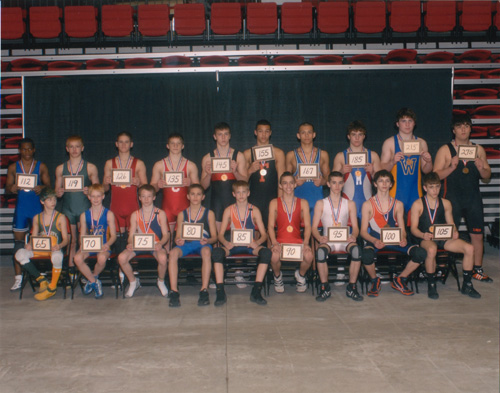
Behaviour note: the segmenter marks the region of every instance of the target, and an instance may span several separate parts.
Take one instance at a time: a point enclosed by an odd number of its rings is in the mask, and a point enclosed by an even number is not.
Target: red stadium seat
[[[454,63],[455,56],[453,53],[444,51],[440,51],[436,52],[433,52],[426,55],[421,58],[422,63],[429,64],[434,64],[439,63],[446,64],[450,64]]]
[[[456,1],[430,1],[428,2],[424,2],[424,24],[427,30],[430,32],[446,33],[454,30],[456,26]]]
[[[480,79],[482,75],[482,72],[478,70],[466,69],[457,69],[454,71],[454,75],[455,79]]]
[[[166,36],[170,30],[170,10],[168,4],[142,4],[138,6],[138,30],[143,36],[152,37],[157,37]]]
[[[5,108],[10,109],[17,109],[22,108],[22,94],[16,94],[12,95],[8,95],[3,97],[3,98],[5,102]]]
[[[333,55],[321,55],[323,56],[318,56],[310,59],[310,63],[314,65],[339,65],[343,63],[343,59],[341,56]]]
[[[268,65],[268,61],[267,57],[263,56],[243,56],[238,59],[238,66],[266,66]]]
[[[500,157],[500,150],[490,147],[486,147],[484,148],[486,155],[487,159],[499,159]],[[500,116],[500,113],[499,114]]]
[[[349,60],[348,58],[348,63],[356,65],[380,64],[382,60],[381,56],[376,54],[372,54],[366,53],[368,54],[363,54],[352,56]]]
[[[304,65],[305,61],[304,57],[296,55],[285,55],[281,56],[278,56],[273,59],[275,65],[280,66],[288,66],[293,65],[295,66]]]
[[[473,126],[471,132],[470,137],[473,138],[484,138],[488,136],[488,129],[487,127],[477,126]]]
[[[8,78],[6,79],[2,79],[1,82],[1,88],[4,89],[18,89],[22,87],[22,79],[20,78]]]
[[[124,62],[124,68],[128,69],[133,68],[153,68],[156,66],[156,62],[154,59],[146,58],[133,58],[131,59],[126,59]]]
[[[86,63],[86,67],[88,70],[107,69],[113,69],[118,68],[119,64],[118,61],[103,58],[101,59],[96,59],[88,60]]]
[[[193,4],[176,4],[174,10],[174,27],[176,34],[183,36],[189,36],[202,35],[206,29],[206,25],[205,8],[203,4],[199,3],[195,3]]]
[[[77,70],[81,68],[82,67],[82,63],[73,62],[69,61],[57,61],[53,62],[49,62],[46,68],[50,71],[56,71],[73,70]]]
[[[384,59],[385,62],[389,64],[417,64],[416,56],[417,58],[417,51],[412,49],[396,49],[389,52]]]
[[[487,50],[476,49],[474,50],[470,50],[463,53],[457,57],[457,61],[461,63],[491,63],[491,51]]]
[[[225,56],[205,56],[207,57],[202,57],[200,60],[200,66],[203,67],[210,67],[225,66],[229,66],[229,58]]]
[[[95,36],[97,32],[97,8],[90,6],[66,6],[64,9],[64,29],[68,37],[73,38],[90,38]]]
[[[12,129],[22,128],[22,118],[17,118],[13,119],[8,119],[7,121],[8,125],[7,128]]]
[[[185,56],[169,56],[164,58],[163,58],[161,62],[161,66],[164,68],[174,68],[187,67],[191,67],[191,60],[189,57]]]
[[[2,7],[1,12],[1,36],[2,40],[14,40],[22,38],[26,31],[26,27],[25,23],[23,19],[23,10],[19,7]]]
[[[305,34],[310,33],[313,27],[313,22],[312,3],[283,3],[281,7],[281,27],[284,33],[289,34]]]
[[[34,59],[27,58],[24,58],[20,59],[16,59],[11,61],[11,71],[15,72],[22,71],[38,71],[42,70],[43,64],[41,61]]]
[[[61,24],[62,10],[56,6],[45,6],[41,7],[30,7],[29,11],[30,31],[31,35],[35,38],[48,39],[57,38],[61,33]]]
[[[101,9],[101,26],[103,34],[108,37],[123,37],[130,36],[133,32],[133,8],[129,5],[118,4],[120,5],[103,5]]]
[[[317,9],[317,21],[319,32],[326,34],[339,34],[349,32],[349,5],[348,1],[341,1],[339,2],[319,2]]]
[[[389,26],[393,32],[402,33],[415,33],[419,31],[421,27],[421,6],[420,1],[391,1],[388,3],[389,17]]]
[[[487,99],[497,99],[498,97],[498,90],[493,89],[479,88],[477,89],[471,89],[464,91],[462,91],[459,95],[460,99],[472,99],[476,100]]]
[[[368,34],[382,33],[386,27],[386,5],[384,1],[358,1],[353,4],[354,22],[354,27],[357,33]]]
[[[213,3],[211,7],[211,28],[212,32],[218,35],[234,35],[239,33],[242,28],[242,18],[241,7],[239,3]]]
[[[490,1],[474,1],[468,0],[457,3],[460,11],[459,23],[460,27],[466,32],[486,32],[492,25],[492,8],[493,3]]]
[[[488,105],[484,106],[481,106],[474,109],[472,114],[472,118],[481,119],[488,119],[499,118],[500,116],[500,105]]]
[[[495,7],[495,12],[493,20],[493,26],[497,29],[497,35],[499,30],[500,32],[500,2],[496,2]]]
[[[247,3],[246,10],[246,27],[250,34],[263,35],[276,33],[278,26],[278,16],[276,3]]]
[[[492,69],[494,70],[490,70],[484,71],[482,72],[482,76],[487,79],[493,79],[500,78],[500,69]]]

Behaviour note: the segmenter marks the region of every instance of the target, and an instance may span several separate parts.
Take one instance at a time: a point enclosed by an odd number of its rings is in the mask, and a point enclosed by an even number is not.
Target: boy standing
[[[90,207],[90,203],[88,199],[88,187],[92,184],[99,183],[98,171],[95,165],[88,162],[81,157],[84,149],[83,140],[80,136],[75,135],[66,139],[66,150],[69,155],[69,160],[56,168],[56,176],[55,189],[58,198],[62,198],[62,212],[69,220],[71,227],[71,239],[69,259],[69,266],[74,267],[73,259],[76,252],[76,246],[78,233],[77,228],[81,214]],[[76,191],[66,192],[64,186],[64,176],[83,176],[82,187],[82,191]]]
[[[40,196],[40,200],[43,206],[43,211],[39,214],[33,217],[33,225],[32,236],[45,236],[51,238],[51,252],[33,252],[32,247],[30,243],[26,244],[24,248],[20,249],[16,252],[15,257],[27,272],[39,283],[40,287],[39,291],[35,296],[36,300],[45,300],[55,295],[58,281],[61,273],[63,261],[63,254],[62,249],[68,245],[68,231],[66,217],[55,210],[57,199],[55,191],[48,187],[41,189]],[[50,282],[40,273],[36,267],[30,260],[31,257],[45,255],[50,256],[52,264],[52,277]]]
[[[261,296],[262,284],[266,274],[271,257],[271,251],[262,245],[267,241],[267,235],[259,208],[249,203],[248,198],[250,194],[248,183],[244,181],[236,181],[233,185],[233,195],[237,202],[225,209],[222,220],[221,231],[219,232],[218,239],[222,246],[214,249],[212,255],[217,288],[215,306],[222,306],[226,301],[226,297],[223,280],[224,276],[224,268],[223,264],[225,256],[240,254],[248,254],[258,256],[259,260],[256,275],[255,283],[250,296],[250,300],[260,305],[264,305],[268,302]],[[252,230],[252,238],[249,246],[236,246],[230,237],[230,231],[233,230],[248,229]],[[255,235],[257,230],[260,236]]]
[[[101,298],[103,295],[101,282],[98,278],[100,273],[105,269],[106,262],[111,253],[111,246],[116,240],[115,216],[112,211],[105,208],[102,204],[105,197],[104,187],[99,184],[93,184],[89,187],[88,194],[88,198],[91,203],[91,208],[80,215],[80,236],[91,235],[98,236],[102,236],[102,250],[97,253],[86,252],[81,250],[75,255],[74,260],[75,264],[79,270],[87,280],[84,290],[86,296],[95,290],[95,299]],[[93,255],[97,256],[94,271],[92,273],[85,261],[88,257]],[[82,246],[82,241],[79,246]]]
[[[171,249],[169,256],[169,274],[171,290],[169,304],[170,307],[180,307],[180,296],[178,290],[178,259],[183,256],[192,255],[201,255],[202,261],[202,285],[199,295],[198,306],[204,306],[209,304],[209,297],[208,290],[211,268],[212,244],[216,243],[217,239],[217,233],[214,213],[210,210],[202,206],[202,202],[205,198],[204,189],[200,184],[193,184],[188,187],[188,199],[191,205],[177,216],[177,230],[175,238],[175,242],[176,246]],[[183,223],[203,224],[202,240],[186,240],[182,238],[182,229]]]
[[[141,208],[133,213],[130,218],[130,228],[127,247],[118,257],[119,265],[129,281],[129,287],[124,297],[131,298],[134,294],[135,290],[140,287],[139,279],[135,277],[133,270],[130,264],[130,260],[137,255],[141,255],[151,253],[158,263],[158,274],[157,285],[162,295],[167,297],[168,291],[165,282],[165,276],[167,268],[167,252],[163,247],[170,240],[166,216],[164,211],[155,207],[153,202],[156,198],[156,193],[154,187],[148,184],[140,186],[138,191]],[[154,234],[154,251],[134,251],[133,238],[135,233],[140,234]]]
[[[10,290],[13,291],[20,289],[22,281],[22,272],[19,263],[15,258],[16,252],[24,247],[24,239],[32,224],[32,218],[42,211],[42,207],[39,196],[44,187],[50,187],[50,178],[47,166],[34,158],[35,150],[35,146],[33,140],[29,138],[24,138],[19,141],[18,147],[20,156],[20,160],[8,166],[7,177],[5,189],[7,193],[17,194],[16,206],[14,214],[13,225],[14,239],[13,262],[15,273],[15,282]],[[16,174],[22,174],[37,175],[37,184],[32,189],[19,189],[16,183]]]
[[[419,264],[425,262],[426,254],[425,250],[418,246],[413,245],[409,246],[407,240],[404,219],[404,208],[403,203],[390,196],[390,191],[394,183],[393,175],[386,170],[381,170],[375,173],[373,183],[376,189],[376,194],[363,204],[362,211],[361,236],[365,241],[365,247],[362,254],[362,262],[372,281],[372,286],[367,295],[370,297],[377,297],[380,290],[381,279],[377,277],[374,262],[374,258],[376,253],[381,250],[390,250],[399,251],[408,254],[411,259],[401,273],[393,278],[392,284],[392,288],[402,293],[403,295],[410,296],[414,294],[407,286],[407,280],[409,275],[418,268]],[[399,245],[393,246],[384,244],[381,239],[381,229],[385,227],[393,228],[397,227],[401,229],[401,236]]]
[[[443,196],[449,200],[453,207],[453,219],[457,229],[460,224],[461,217],[464,216],[474,250],[474,269],[473,278],[485,282],[492,282],[491,278],[482,269],[484,246],[483,242],[484,222],[483,204],[479,186],[479,179],[489,179],[491,175],[491,169],[488,163],[485,151],[482,146],[477,145],[477,154],[475,160],[458,160],[458,145],[471,145],[470,138],[472,120],[468,115],[460,115],[454,117],[452,121],[452,129],[454,136],[454,140],[440,148],[437,153],[434,165],[434,170],[444,182],[444,189]]]
[[[320,292],[316,298],[317,301],[324,301],[331,296],[331,290],[328,280],[328,264],[327,266],[328,255],[333,252],[346,252],[350,254],[351,258],[349,273],[349,283],[346,289],[346,296],[351,298],[356,301],[362,301],[363,297],[357,292],[356,284],[361,264],[361,248],[357,245],[356,240],[359,233],[356,211],[356,203],[342,197],[342,189],[344,185],[342,173],[334,171],[329,174],[327,184],[330,189],[330,195],[316,203],[312,225],[312,234],[316,240],[320,243],[316,252],[316,256],[317,268],[321,284]],[[350,222],[351,232],[345,242],[329,242],[326,234],[329,227],[347,227]],[[323,228],[323,235],[320,234],[318,228],[321,221]]]
[[[271,265],[274,276],[274,287],[276,292],[280,293],[284,292],[284,284],[282,279],[281,266],[281,243],[296,244],[303,244],[303,259],[300,263],[299,269],[295,270],[295,277],[297,282],[296,287],[297,292],[305,292],[307,289],[307,284],[305,276],[311,265],[313,260],[313,255],[310,247],[311,225],[310,210],[307,200],[297,198],[294,194],[296,185],[295,178],[291,172],[285,171],[280,178],[280,187],[282,191],[282,196],[272,200],[269,207],[268,233],[272,249]],[[301,225],[304,224],[304,233],[302,239],[301,232]]]
[[[444,249],[452,252],[464,254],[463,263],[463,284],[461,292],[473,298],[480,298],[481,296],[474,288],[471,281],[473,273],[474,247],[459,238],[459,234],[453,220],[452,207],[451,203],[447,200],[439,197],[441,186],[440,179],[436,172],[431,172],[423,177],[423,187],[426,193],[424,197],[415,201],[411,209],[411,232],[413,236],[417,238],[421,247],[425,249],[427,253],[427,257],[425,261],[425,266],[428,279],[428,297],[432,299],[438,299],[439,295],[437,291],[435,274],[436,266],[436,256],[438,249]],[[433,225],[444,224],[453,225],[453,239],[437,241],[433,239]]]

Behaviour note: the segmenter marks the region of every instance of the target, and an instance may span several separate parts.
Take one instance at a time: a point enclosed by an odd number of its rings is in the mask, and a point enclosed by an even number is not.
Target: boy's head
[[[88,198],[93,206],[97,206],[102,205],[102,201],[103,201],[105,197],[105,193],[104,188],[101,184],[92,184],[92,185],[88,187]]]
[[[232,185],[232,191],[235,192],[236,192],[237,189],[241,187],[246,189],[249,190],[249,185],[246,181],[240,180],[236,180]]]
[[[197,183],[196,183],[189,185],[187,190],[188,194],[193,190],[197,190],[201,191],[202,195],[205,195],[205,190],[201,184]]]
[[[150,192],[152,195],[154,199],[156,196],[156,191],[154,187],[152,185],[148,184],[144,184],[138,188],[138,194],[140,198],[143,194]]]
[[[49,187],[44,187],[40,193],[39,196],[41,202],[43,203],[46,199],[53,198],[57,198],[55,190]]]
[[[184,148],[184,139],[182,135],[178,133],[172,133],[168,136],[166,148],[167,146],[167,148],[171,153],[180,154]]]
[[[170,133],[167,139],[167,144],[169,144],[173,141],[172,140],[176,139],[182,144],[184,144],[184,140],[183,136],[179,133]]]
[[[132,136],[130,133],[126,132],[122,132],[117,135],[117,136],[115,144],[119,152],[126,153],[130,151],[130,150],[133,146],[133,141]]]
[[[250,193],[249,186],[247,182],[246,181],[238,180],[233,183],[232,188],[232,192],[237,201],[241,202],[245,201],[248,197]]]
[[[31,149],[33,150],[35,149],[35,145],[34,141],[30,138],[22,138],[18,143],[18,148],[21,150],[22,145],[30,145]]]
[[[195,183],[196,184],[191,184],[188,188],[187,198],[190,202],[191,205],[194,205],[201,204],[205,197],[205,190],[201,184]]]
[[[213,134],[214,136],[216,135],[218,131],[228,131],[230,135],[231,131],[229,124],[225,122],[219,122],[214,126],[214,130]]]
[[[256,131],[259,127],[259,126],[268,127],[269,129],[273,128],[271,127],[271,123],[268,120],[264,119],[260,119],[262,120],[257,121],[255,128]]]
[[[391,172],[388,171],[384,169],[375,173],[373,179],[373,184],[376,184],[380,178],[387,178],[390,180],[391,188],[393,184],[394,186],[394,178]]]
[[[344,179],[342,173],[338,171],[333,171],[329,173],[327,183],[330,189],[330,191],[334,192],[335,194],[340,193],[344,185]]]
[[[258,142],[262,144],[263,143],[268,143],[270,137],[272,133],[271,124],[270,122],[264,119],[257,121],[254,132],[254,134],[256,137]]]
[[[441,181],[438,174],[435,172],[429,172],[423,176],[422,183],[425,186],[433,184],[441,184]]]
[[[329,182],[334,178],[341,178],[343,181],[343,176],[341,172],[337,171],[333,171],[329,173],[328,178],[328,182]]]
[[[18,149],[20,154],[22,158],[26,160],[30,160],[34,155],[35,151],[35,146],[33,140],[29,138],[24,138],[19,141],[18,145]]]
[[[82,136],[77,135],[72,135],[66,139],[66,147],[69,147],[70,144],[74,142],[74,143],[78,143],[82,146],[84,145]]]
[[[83,140],[80,136],[74,135],[76,136],[70,136],[66,141],[66,151],[69,153],[70,157],[76,158],[80,157],[84,149]]]
[[[366,128],[364,124],[361,121],[357,120],[353,120],[347,127],[347,133],[346,135],[348,136],[355,132],[358,133],[358,132],[366,136]]]
[[[397,112],[395,125],[397,129],[401,132],[405,132],[409,133],[413,131],[416,126],[417,117],[415,113],[412,109],[408,108],[402,108]]]
[[[224,122],[220,122],[215,125],[214,130],[213,137],[217,144],[224,146],[228,145],[231,138],[231,130],[229,124],[228,124]]]
[[[97,192],[103,195],[105,194],[105,191],[103,185],[97,183],[90,185],[88,188],[88,193],[89,195],[94,192]]]
[[[132,137],[131,133],[124,131],[119,133],[118,133],[116,137],[116,141],[117,141],[121,138],[119,137],[127,137],[131,142],[133,141],[133,137]]]
[[[457,114],[452,117],[452,119],[451,126],[453,131],[458,126],[466,125],[470,127],[472,126],[472,122],[471,118],[469,114]]]

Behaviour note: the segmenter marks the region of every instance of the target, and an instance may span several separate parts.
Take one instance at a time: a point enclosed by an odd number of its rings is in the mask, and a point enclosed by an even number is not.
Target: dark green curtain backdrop
[[[371,70],[365,71],[274,72],[245,73],[239,72],[219,73],[218,82],[215,73],[72,76],[57,78],[25,77],[25,134],[36,141],[38,158],[47,164],[53,179],[56,166],[67,159],[64,146],[66,136],[79,133],[85,140],[85,158],[97,165],[101,176],[105,160],[113,156],[115,135],[121,131],[130,131],[134,136],[134,154],[145,161],[149,177],[154,162],[166,156],[165,144],[167,135],[172,132],[181,132],[186,140],[185,155],[199,165],[203,155],[214,146],[211,135],[214,123],[226,120],[232,127],[232,145],[241,150],[254,145],[253,129],[256,121],[266,117],[273,125],[272,142],[287,152],[297,146],[296,133],[299,124],[305,121],[313,123],[317,132],[316,144],[328,151],[332,160],[335,154],[346,147],[345,130],[348,123],[354,119],[362,120],[368,127],[367,146],[379,152],[384,139],[395,133],[394,117],[399,108],[406,106],[414,109],[418,115],[416,134],[426,139],[433,155],[439,146],[450,139],[449,123],[452,111],[451,70]]]

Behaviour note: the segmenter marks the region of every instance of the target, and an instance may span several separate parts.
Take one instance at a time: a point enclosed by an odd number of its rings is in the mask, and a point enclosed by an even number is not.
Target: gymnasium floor
[[[197,287],[181,287],[181,309],[171,309],[156,287],[141,287],[132,299],[115,299],[111,289],[105,287],[103,300],[96,300],[77,292],[74,300],[63,300],[61,292],[41,304],[33,299],[29,286],[22,301],[8,290],[13,282],[10,256],[2,256],[0,262],[0,392],[5,393],[139,392],[143,393],[170,392],[242,392],[356,392],[389,393],[394,392],[487,393],[499,391],[499,249],[486,247],[485,270],[495,279],[493,283],[474,283],[483,299],[477,300],[460,295],[451,276],[445,286],[438,285],[440,300],[428,300],[426,283],[420,285],[421,293],[407,298],[384,284],[379,298],[367,298],[359,304],[345,297],[345,286],[335,286],[333,296],[324,303],[317,303],[309,292],[298,294],[292,286],[287,286],[284,294],[277,295],[271,288],[268,306],[262,307],[249,302],[250,288],[227,287],[228,304],[220,308],[213,307],[215,289],[210,290],[211,305],[203,308],[197,306]]]

